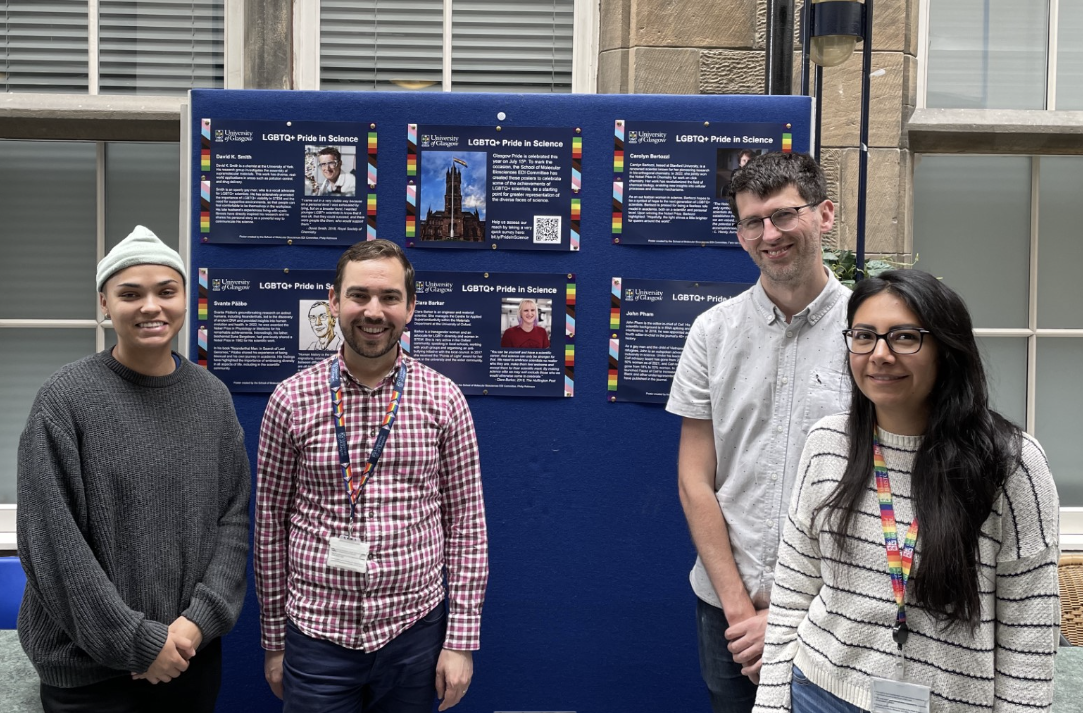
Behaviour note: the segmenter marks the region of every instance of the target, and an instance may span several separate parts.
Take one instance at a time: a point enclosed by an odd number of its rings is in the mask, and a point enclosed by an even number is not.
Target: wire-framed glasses
[[[764,232],[764,221],[769,219],[778,231],[786,231],[791,230],[799,224],[799,210],[816,206],[823,202],[822,200],[798,206],[782,208],[775,211],[767,218],[757,217],[750,217],[739,221],[736,225],[738,235],[748,241],[760,239]]]
[[[913,354],[919,351],[923,343],[923,336],[932,332],[921,328],[897,328],[889,330],[885,333],[876,333],[870,329],[847,329],[842,331],[848,350],[854,354],[863,355],[871,353],[875,350],[877,342],[881,339],[885,341],[890,351],[896,354]]]

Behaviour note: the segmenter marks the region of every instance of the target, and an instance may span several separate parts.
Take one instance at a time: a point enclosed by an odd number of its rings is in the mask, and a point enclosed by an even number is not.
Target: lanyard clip
[[[908,638],[908,627],[905,621],[901,622],[897,622],[892,629],[892,638],[901,650]]]

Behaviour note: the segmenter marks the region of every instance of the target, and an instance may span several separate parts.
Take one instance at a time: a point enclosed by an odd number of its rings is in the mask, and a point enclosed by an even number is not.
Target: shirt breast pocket
[[[814,368],[809,380],[805,402],[804,429],[806,434],[816,422],[825,417],[848,410],[850,401],[850,381],[848,373],[833,366],[820,366]]]

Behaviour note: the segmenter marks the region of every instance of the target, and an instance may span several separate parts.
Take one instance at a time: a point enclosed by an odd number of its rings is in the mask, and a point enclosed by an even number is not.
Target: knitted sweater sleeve
[[[1059,501],[1044,453],[1036,441],[1024,435],[1020,468],[1008,478],[999,503],[1001,548],[996,567],[995,692],[994,712],[1050,710],[1053,699],[1054,658],[1058,641],[1060,617],[1058,574],[1059,544],[1058,524]]]
[[[52,622],[82,650],[100,664],[117,670],[141,673],[146,671],[164,646],[168,635],[167,624],[149,619],[126,604],[106,574],[83,534],[80,524],[85,525],[86,499],[82,484],[81,460],[76,436],[44,407],[40,393],[19,443],[17,474],[18,499],[17,532],[19,556],[27,573],[27,585],[41,602]]]
[[[227,633],[237,622],[245,596],[249,522],[248,512],[251,484],[251,472],[244,444],[244,434],[226,394],[227,401],[223,405],[229,425],[219,444],[219,457],[218,518],[215,551],[202,579],[196,586],[188,607],[182,614],[200,628],[204,644]]]
[[[815,427],[809,434],[799,463],[794,493],[780,547],[771,597],[760,681],[757,691],[754,713],[791,710],[790,689],[793,662],[798,650],[798,628],[805,618],[812,602],[822,586],[820,544],[813,523],[813,514],[819,502],[822,486],[814,485],[825,461],[821,456],[828,450],[827,442],[838,435]]]

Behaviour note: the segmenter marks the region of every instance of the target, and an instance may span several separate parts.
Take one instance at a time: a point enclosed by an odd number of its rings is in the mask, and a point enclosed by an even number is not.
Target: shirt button
[[[784,376],[783,376],[781,380],[782,385],[783,384],[787,384],[788,382],[788,377]]]
[[[777,473],[771,475],[771,480],[773,481],[777,481],[778,477]]]
[[[773,521],[768,521],[767,526],[768,529],[773,529],[774,523]]]
[[[791,331],[787,331],[785,336],[789,338],[793,336],[793,332]]]
[[[780,433],[782,433],[784,429],[783,428],[780,424],[777,428],[777,432]]]

